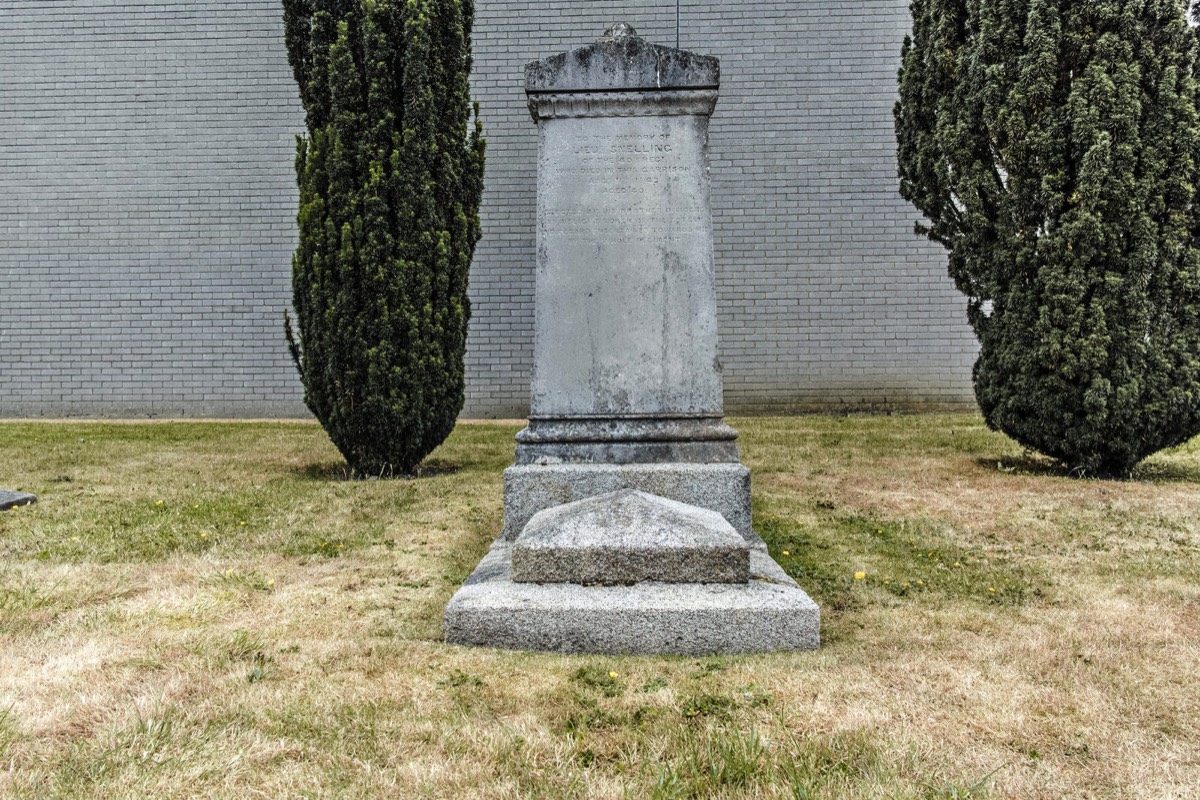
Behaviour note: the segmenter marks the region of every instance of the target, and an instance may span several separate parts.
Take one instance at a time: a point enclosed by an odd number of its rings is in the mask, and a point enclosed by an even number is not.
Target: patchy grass
[[[817,653],[705,658],[574,657],[452,648],[440,643],[440,610],[501,528],[501,470],[511,462],[515,425],[461,425],[414,481],[353,480],[319,428],[310,424],[186,424],[7,423],[0,425],[0,485],[39,493],[39,504],[0,514],[0,796],[19,798],[265,797],[564,798],[801,798],[1200,797],[1200,477],[1200,447],[1195,444],[1150,459],[1130,482],[1071,480],[967,415],[735,419],[754,478],[755,523],[776,557],[823,606],[823,648]]]

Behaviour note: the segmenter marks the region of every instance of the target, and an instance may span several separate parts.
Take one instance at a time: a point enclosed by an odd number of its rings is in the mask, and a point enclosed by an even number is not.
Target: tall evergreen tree
[[[299,138],[296,165],[300,195],[300,242],[293,260],[293,300],[297,325],[285,321],[288,342],[305,388],[305,401],[352,467],[366,474],[407,474],[450,434],[464,400],[464,352],[470,308],[466,292],[469,268],[480,232],[478,213],[483,181],[484,148],[477,106],[472,127],[470,95],[472,0],[283,0],[287,52],[307,115],[307,137]]]
[[[1079,474],[1124,476],[1145,456],[1200,434],[1200,197],[1200,128],[1197,117],[1196,40],[1187,22],[1188,0],[912,0],[913,32],[903,46],[899,101],[895,110],[902,194],[929,219],[917,230],[949,249],[949,273],[968,300],[968,317],[982,347],[973,372],[976,396],[988,425],[1060,461]]]

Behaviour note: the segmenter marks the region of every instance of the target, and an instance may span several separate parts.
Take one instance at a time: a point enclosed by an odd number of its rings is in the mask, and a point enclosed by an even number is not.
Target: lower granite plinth
[[[672,584],[647,582],[626,586],[586,586],[560,583],[548,584],[514,583],[511,576],[512,543],[499,539],[445,609],[444,630],[446,641],[453,644],[572,653],[702,655],[818,649],[820,613],[816,604],[770,557],[761,543],[751,545],[750,580],[747,584]]]

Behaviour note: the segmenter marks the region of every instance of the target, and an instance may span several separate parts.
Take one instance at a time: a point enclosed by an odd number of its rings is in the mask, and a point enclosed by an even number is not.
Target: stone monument
[[[527,65],[525,73],[529,107],[539,132],[534,364],[529,426],[517,435],[516,464],[505,471],[504,528],[498,541],[445,610],[445,638],[456,643],[559,651],[693,654],[815,648],[819,640],[819,609],[774,562],[751,527],[749,471],[740,464],[736,432],[724,422],[717,330],[707,130],[719,93],[718,59],[648,43],[627,24],[617,24],[594,44]]]

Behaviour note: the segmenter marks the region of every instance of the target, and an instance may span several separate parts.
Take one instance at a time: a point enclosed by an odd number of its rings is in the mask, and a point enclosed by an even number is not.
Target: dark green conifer
[[[973,374],[976,395],[988,425],[1086,475],[1125,476],[1141,458],[1200,434],[1200,210],[1197,206],[1200,136],[1197,115],[1196,40],[1187,22],[1188,0],[912,0],[913,34],[904,43],[896,119],[902,194],[929,219],[917,229],[949,249],[949,272],[968,300],[968,317],[982,346]]]
[[[300,196],[300,242],[293,260],[293,301],[297,324],[285,323],[289,345],[304,384],[305,401],[354,470],[367,474],[408,474],[449,435],[464,401],[464,351],[470,310],[467,295],[468,272],[480,231],[478,213],[483,181],[484,148],[477,106],[472,127],[469,76],[472,64],[470,40],[474,9],[472,0],[283,0],[287,50],[307,116],[308,135],[299,139],[296,164]]]

